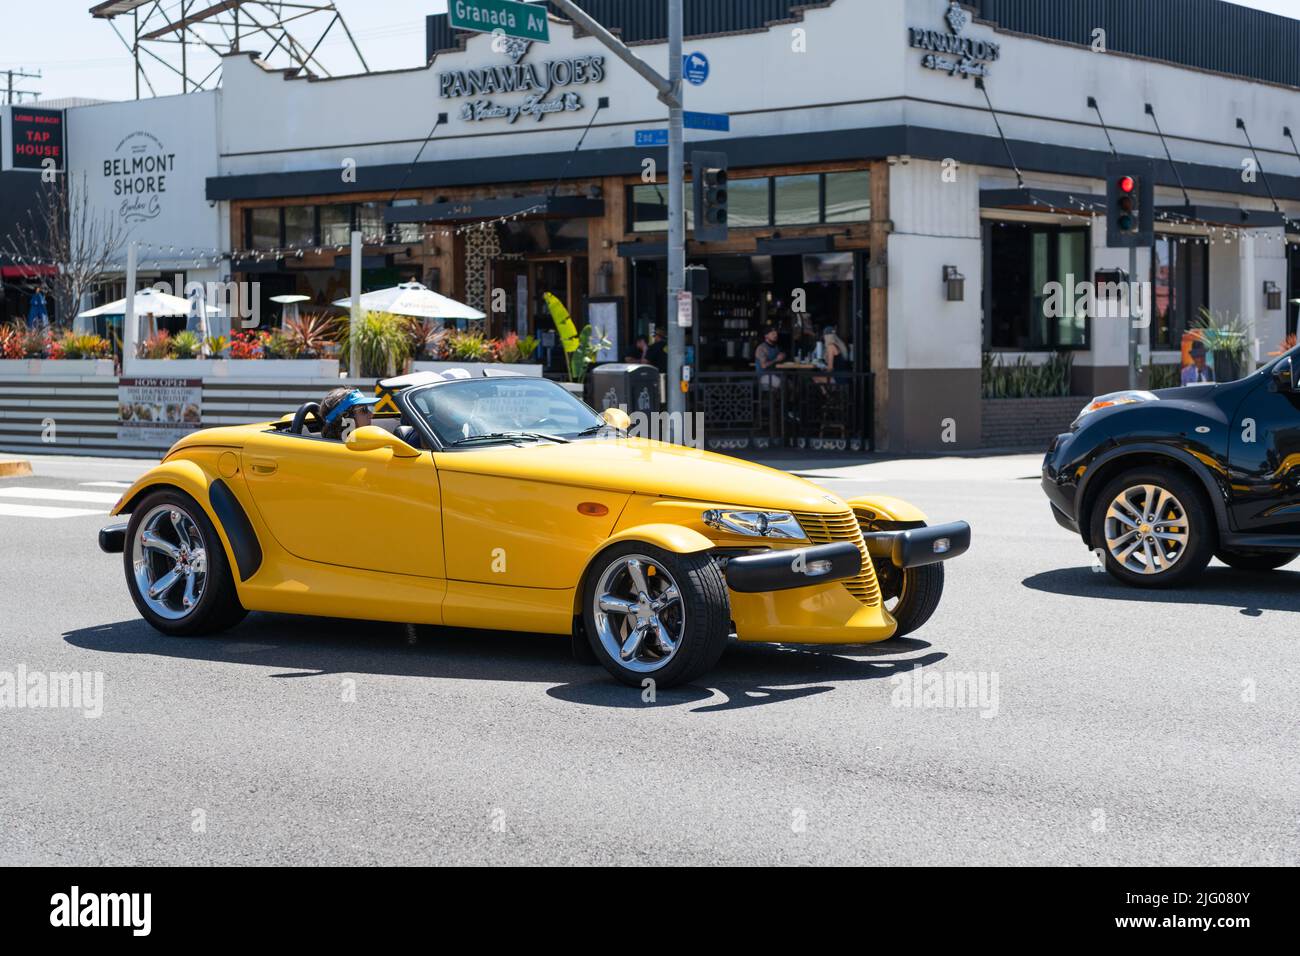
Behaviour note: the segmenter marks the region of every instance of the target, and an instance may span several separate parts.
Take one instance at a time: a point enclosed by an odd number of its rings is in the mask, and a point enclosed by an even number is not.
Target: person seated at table
[[[764,334],[762,341],[756,349],[754,354],[756,371],[759,376],[760,387],[771,389],[779,386],[780,376],[776,374],[767,374],[779,363],[785,360],[786,356],[778,347],[779,331],[776,327],[769,327]]]
[[[644,361],[655,366],[661,374],[667,374],[668,366],[668,357],[665,330],[656,328],[653,338],[653,343],[649,345],[645,354]]]

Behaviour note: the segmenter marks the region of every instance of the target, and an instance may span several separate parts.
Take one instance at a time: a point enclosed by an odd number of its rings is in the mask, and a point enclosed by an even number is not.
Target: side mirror
[[[396,458],[419,458],[420,452],[403,441],[395,435],[378,426],[368,425],[354,430],[346,439],[346,447],[353,451],[372,451],[388,447]]]
[[[602,414],[603,420],[609,425],[621,431],[627,431],[631,425],[631,420],[628,414],[620,408],[616,407],[608,407]]]
[[[1297,381],[1297,368],[1291,356],[1283,358],[1274,368],[1273,376],[1276,387],[1279,392],[1294,392],[1300,390],[1300,385]]]

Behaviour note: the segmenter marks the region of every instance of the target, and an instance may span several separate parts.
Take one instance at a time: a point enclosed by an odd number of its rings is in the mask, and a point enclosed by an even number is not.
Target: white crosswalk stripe
[[[0,498],[9,498],[84,503],[104,504],[111,505],[116,503],[120,495],[107,492],[99,492],[29,487],[6,487],[0,488]]]
[[[0,516],[52,519],[107,514],[105,509],[92,510],[31,505],[15,504],[0,502]]]
[[[78,484],[82,487],[91,487],[114,488],[125,490],[131,487],[131,482],[107,481],[100,481],[96,482],[82,482]]]
[[[115,504],[119,497],[118,493],[77,489],[61,489],[30,486],[15,486],[7,485],[0,487],[0,517],[55,519],[107,514],[111,505]]]

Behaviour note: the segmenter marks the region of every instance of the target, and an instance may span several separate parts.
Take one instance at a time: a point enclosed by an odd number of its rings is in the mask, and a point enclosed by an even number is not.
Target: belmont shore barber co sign
[[[493,49],[507,54],[510,64],[475,69],[447,71],[439,75],[440,97],[450,99],[473,97],[461,108],[461,119],[474,122],[503,118],[513,125],[522,116],[540,121],[550,114],[581,111],[586,107],[583,98],[572,87],[601,83],[606,77],[605,58],[599,55],[530,63],[523,62],[531,46],[531,42],[497,35],[493,37]],[[492,98],[505,94],[527,94],[521,99],[502,102]]]
[[[113,196],[119,202],[118,213],[124,223],[137,223],[155,219],[161,214],[163,201],[167,192],[168,176],[175,172],[176,154],[168,151],[158,139],[149,132],[137,131],[128,135],[118,143],[113,156],[103,160],[103,176],[111,185]]]
[[[951,0],[945,19],[947,29],[909,28],[910,46],[927,52],[921,63],[926,68],[962,77],[985,77],[989,75],[989,64],[1000,59],[1000,44],[966,35],[965,31],[972,21],[972,15],[955,0]]]

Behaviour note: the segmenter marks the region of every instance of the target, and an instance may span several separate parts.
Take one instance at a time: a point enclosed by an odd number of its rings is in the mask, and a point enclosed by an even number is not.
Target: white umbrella
[[[362,312],[381,312],[427,319],[457,320],[485,318],[485,314],[469,306],[434,292],[418,282],[409,282],[390,288],[363,294],[361,298]],[[333,303],[337,306],[350,309],[351,299],[341,299]]]
[[[160,292],[152,288],[147,288],[135,293],[133,313],[137,316],[151,314],[156,317],[165,316],[189,316],[193,306],[188,299]],[[78,314],[77,318],[85,318],[101,316],[123,316],[126,311],[126,298]],[[212,315],[220,311],[217,307],[205,306],[207,313]]]

